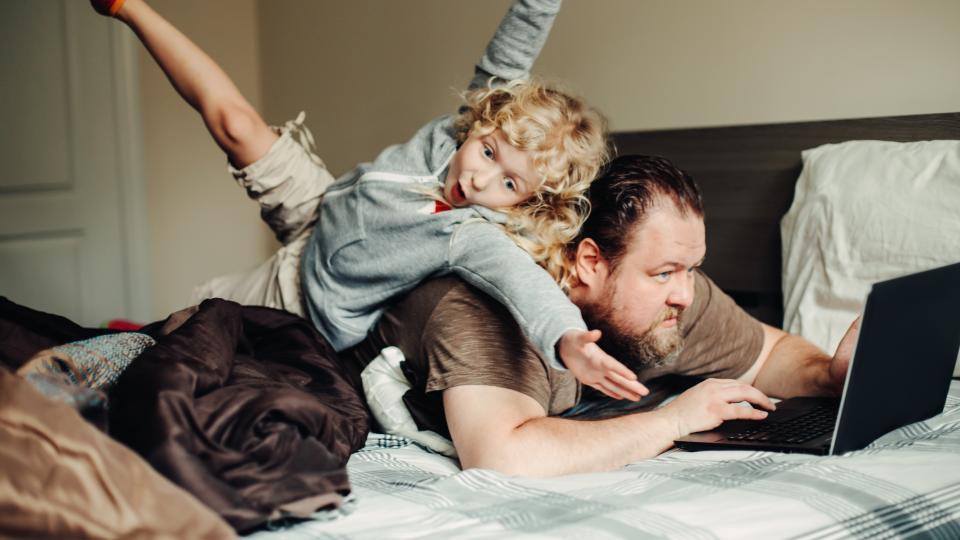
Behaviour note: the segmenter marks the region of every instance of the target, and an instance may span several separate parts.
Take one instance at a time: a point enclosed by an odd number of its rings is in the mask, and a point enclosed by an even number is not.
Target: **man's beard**
[[[674,306],[663,309],[648,328],[638,332],[634,329],[624,328],[617,324],[612,303],[612,294],[608,294],[597,304],[582,306],[583,315],[589,327],[601,330],[602,336],[598,344],[606,352],[636,372],[649,367],[660,367],[670,364],[679,354],[683,345],[683,340],[679,318],[683,310]],[[677,324],[667,328],[657,328],[661,323],[670,318],[677,318]]]

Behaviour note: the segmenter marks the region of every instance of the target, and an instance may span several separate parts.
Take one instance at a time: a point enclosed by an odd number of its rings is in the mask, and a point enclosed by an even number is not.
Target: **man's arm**
[[[852,324],[842,339],[833,358],[807,340],[767,325],[763,325],[764,341],[760,354],[753,365],[739,380],[750,383],[766,394],[782,398],[798,396],[832,396],[839,395],[843,386],[859,327],[859,318]]]
[[[516,391],[492,386],[456,386],[443,391],[446,420],[463,468],[489,468],[508,475],[543,476],[611,470],[635,461],[653,457],[671,447],[674,439],[692,432],[710,429],[729,419],[763,419],[767,413],[757,409],[735,405],[742,400],[773,410],[773,404],[755,388],[739,381],[710,379],[688,390],[664,407],[651,411],[598,421],[584,421],[546,416],[544,409],[535,399]]]

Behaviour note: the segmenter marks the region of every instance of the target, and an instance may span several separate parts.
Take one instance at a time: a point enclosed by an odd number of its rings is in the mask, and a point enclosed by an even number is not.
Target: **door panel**
[[[68,188],[72,178],[69,120],[69,81],[67,75],[67,50],[64,5],[59,2],[45,2],[41,10],[36,2],[15,1],[2,3],[3,29],[0,33],[0,73],[4,73],[4,83],[0,93],[4,110],[4,120],[0,125],[0,160],[5,172],[0,177],[0,192],[21,189]],[[27,153],[23,149],[37,149]]]
[[[115,317],[131,317],[135,293],[130,273],[130,233],[143,228],[127,226],[130,214],[123,208],[129,201],[127,184],[138,180],[126,154],[138,140],[129,136],[129,96],[119,94],[134,75],[118,64],[116,24],[93,13],[88,3],[69,0],[6,0],[0,4],[0,68],[5,82],[0,88],[0,107],[4,120],[0,125],[0,270],[0,294],[33,308],[64,315],[82,324],[94,325]]]

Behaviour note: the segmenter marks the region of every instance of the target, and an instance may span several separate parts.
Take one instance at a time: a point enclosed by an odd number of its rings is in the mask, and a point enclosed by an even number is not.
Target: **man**
[[[614,417],[588,421],[572,417],[611,402],[602,398],[585,399],[571,374],[550,369],[526,341],[506,309],[453,277],[426,282],[387,312],[365,342],[347,353],[360,362],[375,356],[383,346],[398,345],[407,360],[405,371],[415,388],[404,399],[420,427],[450,435],[464,467],[492,468],[508,474],[549,475],[611,469],[662,453],[679,436],[712,428],[729,419],[763,419],[774,406],[768,395],[784,398],[799,395],[836,395],[842,389],[858,323],[852,325],[833,358],[803,339],[756,321],[739,308],[698,269],[706,253],[703,208],[699,191],[691,178],[662,157],[626,156],[614,160],[591,186],[592,212],[577,241],[570,245],[567,259],[576,278],[568,293],[591,326],[604,331],[599,345],[635,370],[640,380],[653,390],[634,410],[622,405]],[[678,376],[709,377],[661,408],[655,408],[671,390]],[[744,400],[756,407],[737,405]]]

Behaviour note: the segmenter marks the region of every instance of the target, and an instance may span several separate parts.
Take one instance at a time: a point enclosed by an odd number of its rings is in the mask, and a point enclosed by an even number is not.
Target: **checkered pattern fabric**
[[[684,539],[743,538],[862,539],[915,537],[951,539],[960,538],[960,381],[953,381],[944,413],[888,434],[863,450],[840,456],[819,457],[804,455],[741,451],[687,452],[676,450],[613,472],[540,479],[509,477],[487,470],[461,471],[454,460],[427,451],[406,439],[380,434],[370,435],[366,447],[351,457],[348,467],[356,501],[317,520],[251,536],[260,540],[432,538],[669,538]]]

